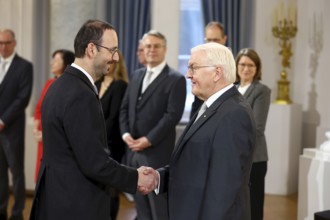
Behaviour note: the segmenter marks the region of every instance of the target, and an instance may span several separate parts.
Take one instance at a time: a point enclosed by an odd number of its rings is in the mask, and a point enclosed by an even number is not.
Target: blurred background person
[[[205,36],[204,40],[206,43],[213,42],[218,43],[224,45],[226,44],[227,38],[223,24],[217,21],[210,21],[205,27]],[[198,110],[204,101],[200,100],[196,95],[192,104],[190,116],[190,120]]]
[[[12,189],[15,201],[12,210],[10,220],[23,220],[23,213],[26,195],[25,188],[24,159],[25,141],[25,110],[29,102],[31,94],[33,82],[33,67],[32,63],[17,55],[15,51],[16,44],[15,33],[9,29],[0,30],[0,220],[7,220],[7,209],[9,197],[9,185],[8,168],[12,175]]]
[[[74,60],[74,53],[71,51],[63,49],[60,49],[53,52],[52,57],[51,64],[50,62],[51,71],[54,76],[54,77],[48,80],[45,84],[42,90],[38,101],[35,109],[34,118],[34,128],[33,133],[35,138],[38,143],[37,157],[35,173],[35,182],[37,182],[38,175],[43,152],[42,138],[41,117],[41,108],[44,97],[47,91],[50,86],[56,79],[62,75],[67,65],[71,65],[71,64]]]
[[[264,134],[270,103],[271,90],[267,86],[260,83],[262,72],[262,68],[261,61],[257,53],[252,49],[245,48],[239,52],[236,58],[236,77],[238,90],[246,99],[251,106],[255,118],[257,135],[252,167],[250,177],[250,189],[251,211],[251,220],[262,220],[263,218],[264,197],[265,191],[265,178],[267,170],[267,163],[268,159],[266,139]]]
[[[142,39],[140,40],[139,41],[139,42],[137,50],[137,55],[138,61],[141,67],[146,67],[147,63],[144,52],[144,48]]]
[[[119,61],[115,63],[111,64],[108,73],[102,77],[102,78],[95,82],[95,84],[99,92],[99,97],[102,105],[105,122],[106,126],[107,134],[107,141],[110,152],[111,157],[121,164],[122,158],[124,154],[126,146],[122,139],[120,134],[119,121],[119,113],[121,102],[127,87],[128,81],[128,77],[125,62],[121,52],[119,50]],[[111,200],[110,212],[111,220],[115,220],[117,216],[119,209],[119,192],[117,189],[110,187],[109,191]]]

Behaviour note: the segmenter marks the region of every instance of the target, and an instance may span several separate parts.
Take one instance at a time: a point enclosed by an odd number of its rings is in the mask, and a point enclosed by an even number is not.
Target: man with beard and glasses
[[[144,193],[150,192],[156,185],[155,177],[156,173],[152,171],[152,175],[144,175],[143,171],[147,167],[141,167],[137,169],[130,168],[120,164],[110,157],[110,153],[107,142],[107,137],[102,108],[94,83],[96,79],[108,72],[111,64],[118,61],[118,40],[114,27],[107,23],[96,20],[89,20],[81,27],[74,40],[75,60],[73,64],[65,69],[64,74],[51,85],[44,99],[42,109],[42,121],[44,152],[37,183],[30,219],[51,220],[70,220],[74,219],[85,220],[109,220],[110,210],[110,198],[106,191],[107,185],[126,192],[135,193],[138,189]]]

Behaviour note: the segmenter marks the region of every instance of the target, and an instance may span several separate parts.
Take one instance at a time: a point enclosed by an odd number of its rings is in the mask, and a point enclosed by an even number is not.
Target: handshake
[[[141,166],[141,167],[137,169],[138,173],[138,190],[141,194],[145,195],[149,193],[157,188],[159,183],[159,175],[157,172],[157,171],[150,167]]]

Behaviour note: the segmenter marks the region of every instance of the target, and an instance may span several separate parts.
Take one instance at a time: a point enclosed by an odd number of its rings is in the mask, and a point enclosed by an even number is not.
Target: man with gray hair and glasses
[[[120,115],[120,125],[123,139],[132,153],[130,164],[135,167],[144,166],[149,166],[153,168],[159,168],[168,164],[175,144],[176,129],[175,128],[182,116],[184,108],[186,95],[186,81],[183,75],[167,65],[165,58],[167,48],[167,44],[165,36],[159,32],[152,30],[145,34],[143,38],[144,49],[144,53],[147,63],[147,67],[136,70],[131,81],[128,86],[122,103]],[[167,208],[167,198],[166,194],[158,196],[152,193],[146,196],[140,195],[135,195],[136,208],[137,208],[138,219],[145,220],[164,220],[168,219]]]

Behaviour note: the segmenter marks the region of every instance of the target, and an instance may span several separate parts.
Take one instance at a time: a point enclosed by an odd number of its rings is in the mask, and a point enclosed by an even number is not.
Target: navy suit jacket
[[[52,84],[46,94],[42,106],[42,120],[44,152],[36,188],[30,219],[51,220],[70,220],[74,219],[85,220],[95,219],[102,220],[108,220],[110,213],[110,198],[105,191],[105,186],[110,185],[125,192],[136,193],[138,174],[136,170],[119,164],[109,156],[109,152],[107,144],[107,137],[102,108],[93,86],[86,76],[80,70],[68,65],[63,75]]]
[[[193,125],[196,115],[190,121],[178,142],[171,158],[169,166],[159,169],[161,177],[160,192],[168,191],[169,216],[171,220],[180,220],[184,219],[195,220],[213,219],[224,220],[246,220],[250,219],[250,212],[249,181],[253,152],[255,141],[255,127],[253,114],[249,105],[239,93],[236,87],[232,87],[218,98]]]
[[[166,65],[160,74],[148,87],[145,92],[141,95],[141,88],[143,79],[146,72],[146,68],[139,69],[135,72],[134,77],[129,84],[122,103],[120,115],[120,123],[121,133],[129,132],[135,139],[146,135],[152,146],[134,154],[132,160],[132,165],[136,166],[147,165],[156,168],[164,166],[168,163],[175,144],[175,138],[176,132],[175,128],[182,116],[184,110],[186,95],[186,81],[183,75]]]

